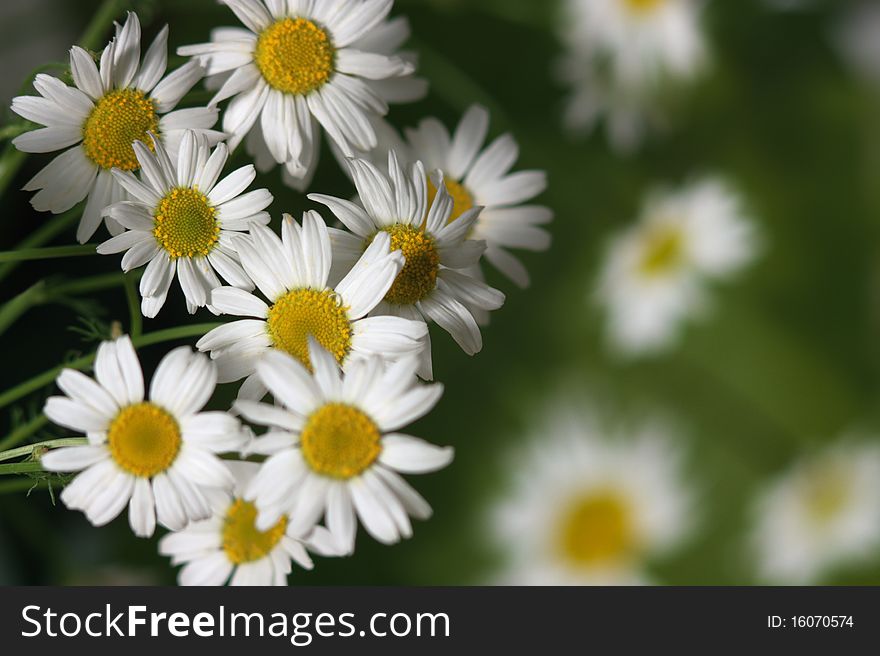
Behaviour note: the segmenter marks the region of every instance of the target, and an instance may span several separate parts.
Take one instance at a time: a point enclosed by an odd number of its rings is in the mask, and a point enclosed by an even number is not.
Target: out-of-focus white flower
[[[809,8],[815,4],[815,0],[763,0],[764,5],[765,5],[771,9],[779,11],[797,11]]]
[[[574,131],[590,131],[600,119],[606,119],[608,136],[612,146],[619,151],[630,151],[639,144],[648,125],[662,121],[662,112],[658,106],[659,95],[669,88],[669,82],[687,82],[698,74],[706,62],[706,48],[700,23],[701,2],[694,0],[567,0],[564,7],[564,19],[561,36],[568,49],[559,66],[560,79],[573,88],[565,114],[565,124]]]
[[[833,41],[844,58],[857,75],[874,85],[880,86],[880,5],[876,2],[862,2],[845,14],[833,33]]]
[[[612,345],[623,354],[634,355],[668,348],[676,338],[682,320],[700,311],[706,304],[706,287],[708,283],[730,277],[751,261],[757,253],[758,243],[754,227],[744,214],[739,197],[724,183],[715,179],[703,179],[676,190],[658,190],[648,196],[638,223],[627,229],[611,242],[600,276],[598,295],[607,312],[607,332]]]
[[[818,580],[833,567],[861,562],[877,555],[880,545],[880,444],[844,441],[816,454],[804,458],[767,486],[758,498],[752,542],[757,558],[758,573],[765,580],[789,584],[808,584]]]
[[[507,496],[492,509],[495,542],[506,552],[508,564],[499,581],[506,584],[546,585],[635,584],[646,582],[645,560],[662,554],[680,543],[692,524],[691,500],[680,474],[680,453],[671,446],[662,427],[648,422],[630,434],[603,434],[590,417],[562,408],[536,429],[530,444],[509,466],[514,473]]]

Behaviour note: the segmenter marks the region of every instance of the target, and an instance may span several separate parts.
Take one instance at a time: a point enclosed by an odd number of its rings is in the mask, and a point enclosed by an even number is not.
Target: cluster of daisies
[[[521,287],[528,284],[527,271],[510,249],[544,250],[549,246],[549,209],[528,203],[547,186],[543,171],[511,171],[519,153],[513,137],[504,134],[485,147],[489,118],[484,108],[473,106],[453,132],[431,117],[403,136],[384,120],[389,104],[424,97],[427,82],[415,76],[415,58],[399,48],[410,34],[406,20],[389,16],[393,0],[223,0],[242,25],[215,29],[208,43],[178,48],[190,61],[166,75],[168,29],[163,29],[141,57],[141,25],[131,12],[97,60],[76,45],[69,54],[73,87],[42,73],[33,82],[38,95],[16,97],[11,109],[42,127],[19,136],[13,143],[25,153],[64,151],[25,185],[37,210],[61,213],[86,200],[76,238],[88,242],[104,222],[110,236],[96,247],[101,255],[120,255],[124,272],[142,269],[139,285],[142,315],[155,318],[166,304],[176,277],[190,314],[202,309],[231,318],[199,339],[195,351],[185,345],[165,355],[146,386],[138,355],[125,334],[99,345],[92,377],[67,368],[56,379],[62,395],[49,397],[44,410],[50,420],[87,438],[87,444],[51,450],[40,459],[47,471],[77,472],[60,497],[99,527],[124,512],[136,536],[152,537],[158,525],[167,529],[158,546],[180,569],[181,584],[285,584],[293,563],[310,569],[310,552],[329,557],[352,554],[359,524],[374,539],[389,545],[412,535],[411,518],[427,519],[432,509],[401,475],[434,472],[451,463],[453,451],[401,432],[437,405],[444,388],[433,380],[428,324],[437,323],[470,356],[482,350],[481,324],[504,303],[504,294],[484,282],[482,256]],[[322,210],[277,220],[267,211],[274,199],[267,189],[253,188],[257,173],[281,165],[285,182],[300,191],[311,186],[323,134],[357,191],[352,199],[309,193]],[[239,383],[237,399],[229,411],[205,411],[218,383]],[[206,107],[176,108],[201,79],[215,94]],[[227,159],[241,145],[255,162],[226,173]]]
[[[531,429],[531,438],[513,453],[507,467],[513,474],[503,495],[493,504],[487,523],[496,548],[505,555],[493,583],[524,585],[641,585],[658,583],[656,576],[648,573],[657,562],[688,545],[713,518],[698,503],[699,493],[690,481],[676,426],[654,418],[623,426],[610,423],[599,413],[584,409],[582,398],[557,401]],[[869,437],[846,434],[824,448],[801,456],[763,485],[747,504],[747,527],[735,541],[741,562],[728,562],[729,567],[749,572],[761,583],[806,585],[824,582],[829,575],[874,562],[880,547],[880,447]]]
[[[504,470],[511,472],[505,492],[492,504],[486,524],[504,563],[493,582],[505,584],[631,585],[657,582],[649,573],[656,560],[683,546],[708,519],[695,502],[699,497],[685,472],[680,434],[666,422],[648,421],[626,426],[610,424],[582,408],[586,393],[548,408],[524,447],[514,451]],[[667,352],[680,341],[687,321],[704,315],[711,307],[713,286],[739,275],[761,252],[762,238],[738,190],[722,177],[703,175],[676,187],[657,188],[646,195],[635,221],[610,238],[592,295],[604,312],[606,341],[613,354],[630,359]],[[700,25],[703,3],[697,0],[564,0],[561,36],[567,50],[557,71],[572,89],[564,116],[568,128],[586,132],[603,120],[611,147],[620,153],[635,150],[649,131],[664,127],[665,101],[673,89],[694,79],[706,66],[708,49]],[[880,452],[875,439],[845,435],[823,449],[802,455],[764,484],[748,505],[749,527],[738,541],[748,562],[730,564],[753,573],[761,583],[814,584],[846,567],[870,562],[880,550]],[[876,83],[880,14],[875,7],[861,7],[843,20],[834,38],[859,74]],[[803,6],[808,2],[774,0],[774,5]]]

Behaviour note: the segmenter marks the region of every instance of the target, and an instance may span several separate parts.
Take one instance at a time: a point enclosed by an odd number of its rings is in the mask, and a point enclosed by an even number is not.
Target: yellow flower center
[[[386,302],[396,305],[411,305],[422,299],[435,289],[437,276],[439,270],[440,258],[433,238],[422,230],[406,224],[395,224],[381,229],[390,235],[390,247],[391,251],[400,250],[404,255],[405,263],[385,297]]]
[[[88,158],[98,166],[104,169],[118,168],[131,171],[140,167],[131,144],[138,139],[153,148],[148,132],[152,132],[158,136],[159,121],[154,101],[139,90],[127,88],[110,91],[99,99],[83,125],[83,148]]]
[[[341,364],[349,352],[351,345],[352,329],[348,314],[348,308],[342,305],[337,294],[331,290],[317,290],[305,288],[290,291],[276,300],[269,310],[267,320],[268,331],[275,347],[285,351],[296,358],[311,370],[311,366],[308,349],[308,335],[313,336],[321,346],[334,355],[337,361]]]
[[[823,466],[816,466],[811,469],[803,481],[805,505],[809,516],[817,525],[823,525],[835,517],[844,507],[850,498],[850,484],[846,474],[842,467],[830,463]]]
[[[671,272],[683,264],[685,256],[685,252],[683,235],[680,229],[672,227],[658,227],[652,229],[645,241],[639,265],[642,273],[647,276],[661,276]]]
[[[580,498],[573,503],[563,518],[559,540],[559,548],[565,558],[576,565],[590,567],[617,560],[627,556],[635,549],[635,539],[630,509],[624,499],[616,492],[599,490],[588,494]]]
[[[237,565],[255,561],[267,556],[279,542],[285,533],[288,519],[285,515],[272,527],[266,531],[259,531],[255,525],[257,510],[254,504],[237,498],[226,513],[222,534],[223,549],[230,561]]]
[[[257,40],[254,56],[255,63],[266,81],[270,86],[284,93],[303,95],[313,92],[328,82],[334,71],[335,49],[327,32],[312,21],[302,18],[294,18],[286,17],[278,20],[261,32]]]
[[[174,417],[163,409],[149,402],[144,402],[124,407],[112,421],[108,433],[108,445],[111,456],[122,469],[138,477],[150,478],[168,469],[176,458],[181,446],[181,434],[179,426]]]
[[[169,191],[161,200],[155,212],[153,233],[161,247],[168,253],[171,258],[203,256],[208,254],[219,240],[220,226],[215,216],[217,210],[209,204],[207,196],[194,188],[178,187]]]
[[[471,194],[463,184],[449,178],[445,178],[444,181],[447,191],[454,202],[453,209],[448,220],[449,224],[458,218],[465,212],[474,207],[474,200]],[[437,189],[430,179],[428,181],[428,206],[430,207],[433,203],[437,193]]]
[[[300,437],[301,450],[304,458],[313,471],[324,475],[339,479],[348,479],[358,475],[368,468],[378,457],[381,451],[380,439],[381,435],[377,426],[368,416],[358,409],[341,403],[328,403],[313,413],[308,419]]]
[[[627,9],[634,13],[647,13],[659,8],[666,0],[622,0]]]

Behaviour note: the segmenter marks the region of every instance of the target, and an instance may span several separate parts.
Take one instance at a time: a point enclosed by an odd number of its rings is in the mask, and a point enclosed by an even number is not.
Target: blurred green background
[[[648,569],[655,581],[674,584],[742,584],[756,580],[744,544],[749,508],[758,487],[800,454],[827,443],[854,426],[876,431],[880,418],[875,401],[880,384],[878,230],[880,211],[880,96],[851,73],[831,43],[831,29],[850,3],[830,0],[804,12],[773,12],[757,0],[708,2],[703,21],[712,53],[712,69],[678,102],[670,130],[627,158],[614,155],[600,130],[587,139],[572,140],[559,129],[564,90],[554,81],[550,68],[561,52],[554,3],[495,0],[397,0],[393,13],[410,17],[422,75],[432,83],[427,100],[393,108],[389,118],[397,126],[413,125],[425,115],[436,115],[452,128],[469,104],[480,101],[492,111],[491,137],[510,129],[522,145],[518,168],[546,168],[551,186],[539,200],[556,211],[550,252],[523,255],[534,281],[524,292],[492,273],[489,280],[509,296],[484,333],[485,349],[473,359],[464,355],[446,334],[434,329],[435,377],[447,386],[441,404],[410,431],[433,442],[456,446],[456,461],[444,472],[410,479],[436,509],[432,520],[415,525],[415,538],[389,549],[360,534],[353,558],[318,560],[314,572],[295,571],[291,584],[456,584],[489,581],[501,557],[487,542],[487,509],[503,488],[507,451],[525,437],[531,420],[553,396],[571,385],[589,390],[588,402],[613,419],[656,414],[674,419],[688,454],[687,477],[698,493],[699,528],[684,548]],[[702,172],[722,173],[741,191],[766,243],[762,258],[740,280],[719,290],[709,319],[689,326],[680,349],[645,361],[625,364],[605,354],[600,313],[589,297],[607,237],[636,218],[644,193],[656,184],[680,182]],[[0,584],[173,583],[177,572],[156,551],[156,541],[134,538],[123,516],[101,530],[90,526],[82,514],[54,504],[44,487],[26,494],[0,479]],[[5,389],[96,345],[70,329],[82,315],[127,324],[128,311],[121,288],[75,300],[35,306],[2,335],[1,387]],[[3,104],[19,92],[31,93],[29,71],[49,61],[61,61],[100,3],[43,0],[4,4],[0,43],[4,71]],[[139,12],[147,40],[167,21],[171,47],[207,40],[211,27],[235,24],[231,11],[208,0],[186,2],[148,0],[129,3]],[[118,270],[119,257],[91,257],[26,263],[3,281],[0,297],[5,302],[42,278],[60,279]],[[4,196],[0,250],[9,250],[49,218],[30,209],[27,193],[15,191],[50,159],[31,155]],[[190,319],[176,285],[159,318],[144,321],[144,331],[213,319],[205,309]],[[275,194],[273,217],[315,207],[301,195],[282,186],[278,170],[257,180]],[[353,192],[326,147],[312,190],[344,196]],[[880,584],[880,557],[875,567],[841,573],[828,582]],[[140,350],[147,376],[172,343]],[[49,387],[18,404],[23,416],[39,411]],[[235,393],[223,388],[211,405],[225,409]],[[38,433],[40,440],[66,433],[51,427]],[[14,426],[8,410],[2,418],[4,435]],[[53,243],[73,243],[72,229]],[[240,148],[233,164],[247,161]]]

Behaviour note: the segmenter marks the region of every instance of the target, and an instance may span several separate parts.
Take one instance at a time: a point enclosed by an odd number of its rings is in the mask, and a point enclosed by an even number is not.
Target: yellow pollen
[[[348,314],[348,308],[342,305],[337,294],[331,290],[317,290],[305,288],[290,291],[276,300],[269,310],[267,320],[268,331],[275,347],[285,351],[296,358],[311,370],[311,365],[308,350],[308,335],[312,336],[341,363],[348,354],[351,346],[352,329]]]
[[[285,534],[288,520],[285,515],[272,527],[266,531],[260,532],[255,525],[257,510],[254,504],[237,498],[227,511],[222,532],[223,548],[230,561],[237,565],[258,560],[268,555]]]
[[[154,149],[148,132],[159,135],[159,123],[155,102],[139,90],[127,88],[110,91],[99,99],[83,125],[83,148],[88,158],[98,166],[104,169],[118,168],[131,171],[140,167],[131,144],[138,139]]]
[[[422,299],[435,289],[440,261],[440,257],[433,238],[422,230],[406,224],[395,224],[381,229],[390,235],[390,247],[391,251],[400,250],[404,255],[405,263],[385,297],[386,302],[396,305],[411,305]],[[369,239],[367,245],[373,240]]]
[[[630,509],[626,501],[615,492],[599,490],[590,493],[577,500],[569,509],[563,519],[559,539],[559,548],[565,558],[579,566],[594,566],[624,558],[635,549],[635,540]]]
[[[449,224],[458,218],[465,212],[474,207],[474,201],[472,196],[466,187],[462,184],[446,177],[444,181],[447,191],[454,202],[453,209],[448,220]],[[428,181],[428,206],[430,207],[433,203],[437,193],[437,189],[430,179]]]
[[[380,439],[381,435],[377,426],[368,416],[358,409],[341,403],[328,403],[317,410],[309,417],[301,434],[300,441],[302,454],[307,463],[315,472],[338,479],[348,479],[358,475],[368,468],[378,457],[381,451]]]
[[[659,8],[666,0],[622,0],[627,9],[635,13],[647,13]]]
[[[178,423],[173,416],[163,409],[149,402],[144,402],[124,407],[112,421],[108,433],[108,446],[112,457],[121,468],[137,477],[150,478],[168,469],[177,457],[181,444],[181,434]]]
[[[278,20],[263,30],[257,40],[254,56],[255,63],[265,80],[272,87],[287,94],[306,95],[316,90],[328,82],[334,71],[335,49],[327,32],[312,21],[302,18],[294,18],[286,17]]]
[[[672,227],[660,227],[652,229],[645,241],[639,266],[642,273],[648,276],[660,276],[668,273],[682,265],[685,257],[683,235],[679,229]]]
[[[216,210],[210,204],[207,197],[196,188],[178,187],[169,191],[161,200],[155,212],[153,233],[159,244],[172,258],[205,256],[213,249],[219,238],[220,226],[215,216]]]

